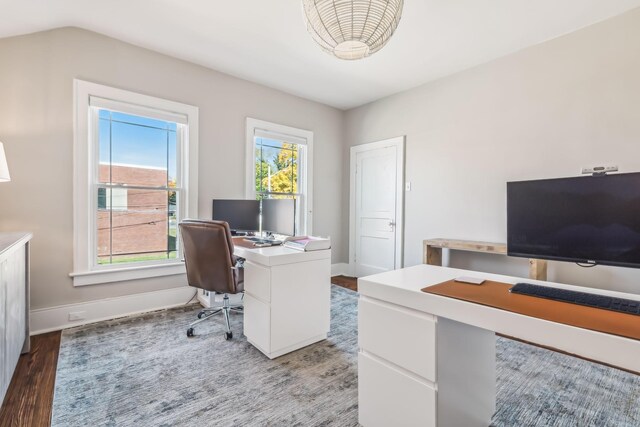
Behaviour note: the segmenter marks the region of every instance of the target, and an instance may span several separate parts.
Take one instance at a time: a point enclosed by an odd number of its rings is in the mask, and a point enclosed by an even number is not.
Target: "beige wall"
[[[68,275],[72,270],[73,219],[72,214],[72,142],[72,79],[77,78],[198,106],[200,110],[199,185],[199,217],[211,217],[211,198],[244,198],[245,162],[245,117],[251,117],[314,131],[314,167],[317,172],[314,182],[314,233],[334,237],[333,261],[337,262],[346,258],[346,248],[340,235],[342,231],[343,118],[342,111],[131,45],[94,33],[74,28],[65,28],[46,32],[0,40],[0,140],[5,143],[12,179],[10,183],[0,184],[0,230],[28,230],[34,232],[32,259],[32,308],[41,308],[175,287],[185,284],[184,276],[177,276],[74,288]]]
[[[185,283],[182,276],[74,288],[68,274],[72,269],[72,139],[72,81],[73,77],[199,106],[200,110],[199,217],[209,217],[212,197],[244,197],[244,136],[246,116],[311,130],[315,133],[314,233],[333,237],[333,263],[347,261],[348,237],[348,146],[407,134],[406,178],[414,185],[406,195],[405,265],[420,263],[422,238],[441,237],[505,241],[505,181],[576,175],[582,166],[617,163],[623,172],[640,170],[640,9],[616,18],[412,90],[345,112],[86,31],[68,28],[0,40],[0,138],[5,144],[13,181],[0,184],[0,230],[33,230],[32,309],[176,287]],[[558,281],[640,292],[640,270],[603,267],[583,270],[569,263],[551,263],[550,278]],[[528,266],[525,260],[454,254],[451,261],[454,266],[524,275]]]
[[[506,241],[506,181],[578,175],[581,167],[608,164],[619,165],[623,172],[640,171],[640,8],[613,19],[403,93],[348,111],[346,117],[346,141],[349,146],[406,134],[406,179],[412,182],[412,191],[406,194],[405,265],[420,263],[421,241],[426,238],[439,237],[497,241]],[[616,289],[640,293],[640,270],[603,267],[583,269],[568,263],[551,263],[550,278],[557,281]],[[453,265],[522,275],[526,275],[527,264],[525,260],[455,254],[451,261]],[[348,178],[348,159],[345,155],[344,172]],[[343,204],[348,200],[348,187],[343,195]]]

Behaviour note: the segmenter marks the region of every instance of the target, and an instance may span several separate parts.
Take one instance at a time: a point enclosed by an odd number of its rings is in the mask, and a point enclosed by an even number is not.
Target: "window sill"
[[[115,269],[70,273],[69,276],[73,278],[73,285],[77,287],[81,286],[133,280],[156,277],[184,274],[187,273],[183,262],[166,264],[126,267]]]

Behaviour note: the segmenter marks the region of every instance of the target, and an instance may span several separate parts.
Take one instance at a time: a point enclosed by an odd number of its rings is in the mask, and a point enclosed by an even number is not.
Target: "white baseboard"
[[[35,335],[115,318],[184,305],[195,294],[195,288],[186,286],[177,288],[136,294],[118,297],[41,309],[30,310],[30,321],[31,335]],[[80,313],[81,320],[69,321],[69,313]]]
[[[195,294],[195,288],[185,286],[165,290],[142,293],[93,301],[32,310],[30,312],[30,323],[31,335],[35,335],[117,318],[183,305]],[[346,263],[338,263],[331,266],[331,275],[350,275],[350,266]],[[198,298],[193,301],[199,301],[206,307],[212,303],[199,292]],[[81,313],[82,320],[69,321],[69,313]]]
[[[350,276],[350,272],[351,270],[349,264],[345,263],[337,263],[331,265],[331,276],[344,275]]]

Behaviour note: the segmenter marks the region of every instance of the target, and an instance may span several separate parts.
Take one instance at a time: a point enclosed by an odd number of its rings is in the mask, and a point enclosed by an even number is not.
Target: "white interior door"
[[[400,268],[402,264],[402,246],[403,194],[404,136],[379,142],[351,147],[351,208],[350,223],[351,229],[350,248],[351,262],[354,274],[359,277]]]

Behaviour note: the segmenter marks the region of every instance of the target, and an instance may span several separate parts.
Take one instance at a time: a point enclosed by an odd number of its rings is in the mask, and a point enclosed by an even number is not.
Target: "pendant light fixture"
[[[302,0],[307,29],[315,41],[324,50],[340,59],[351,60],[361,59],[371,55],[381,49],[389,40],[398,26],[403,8],[403,0]]]

